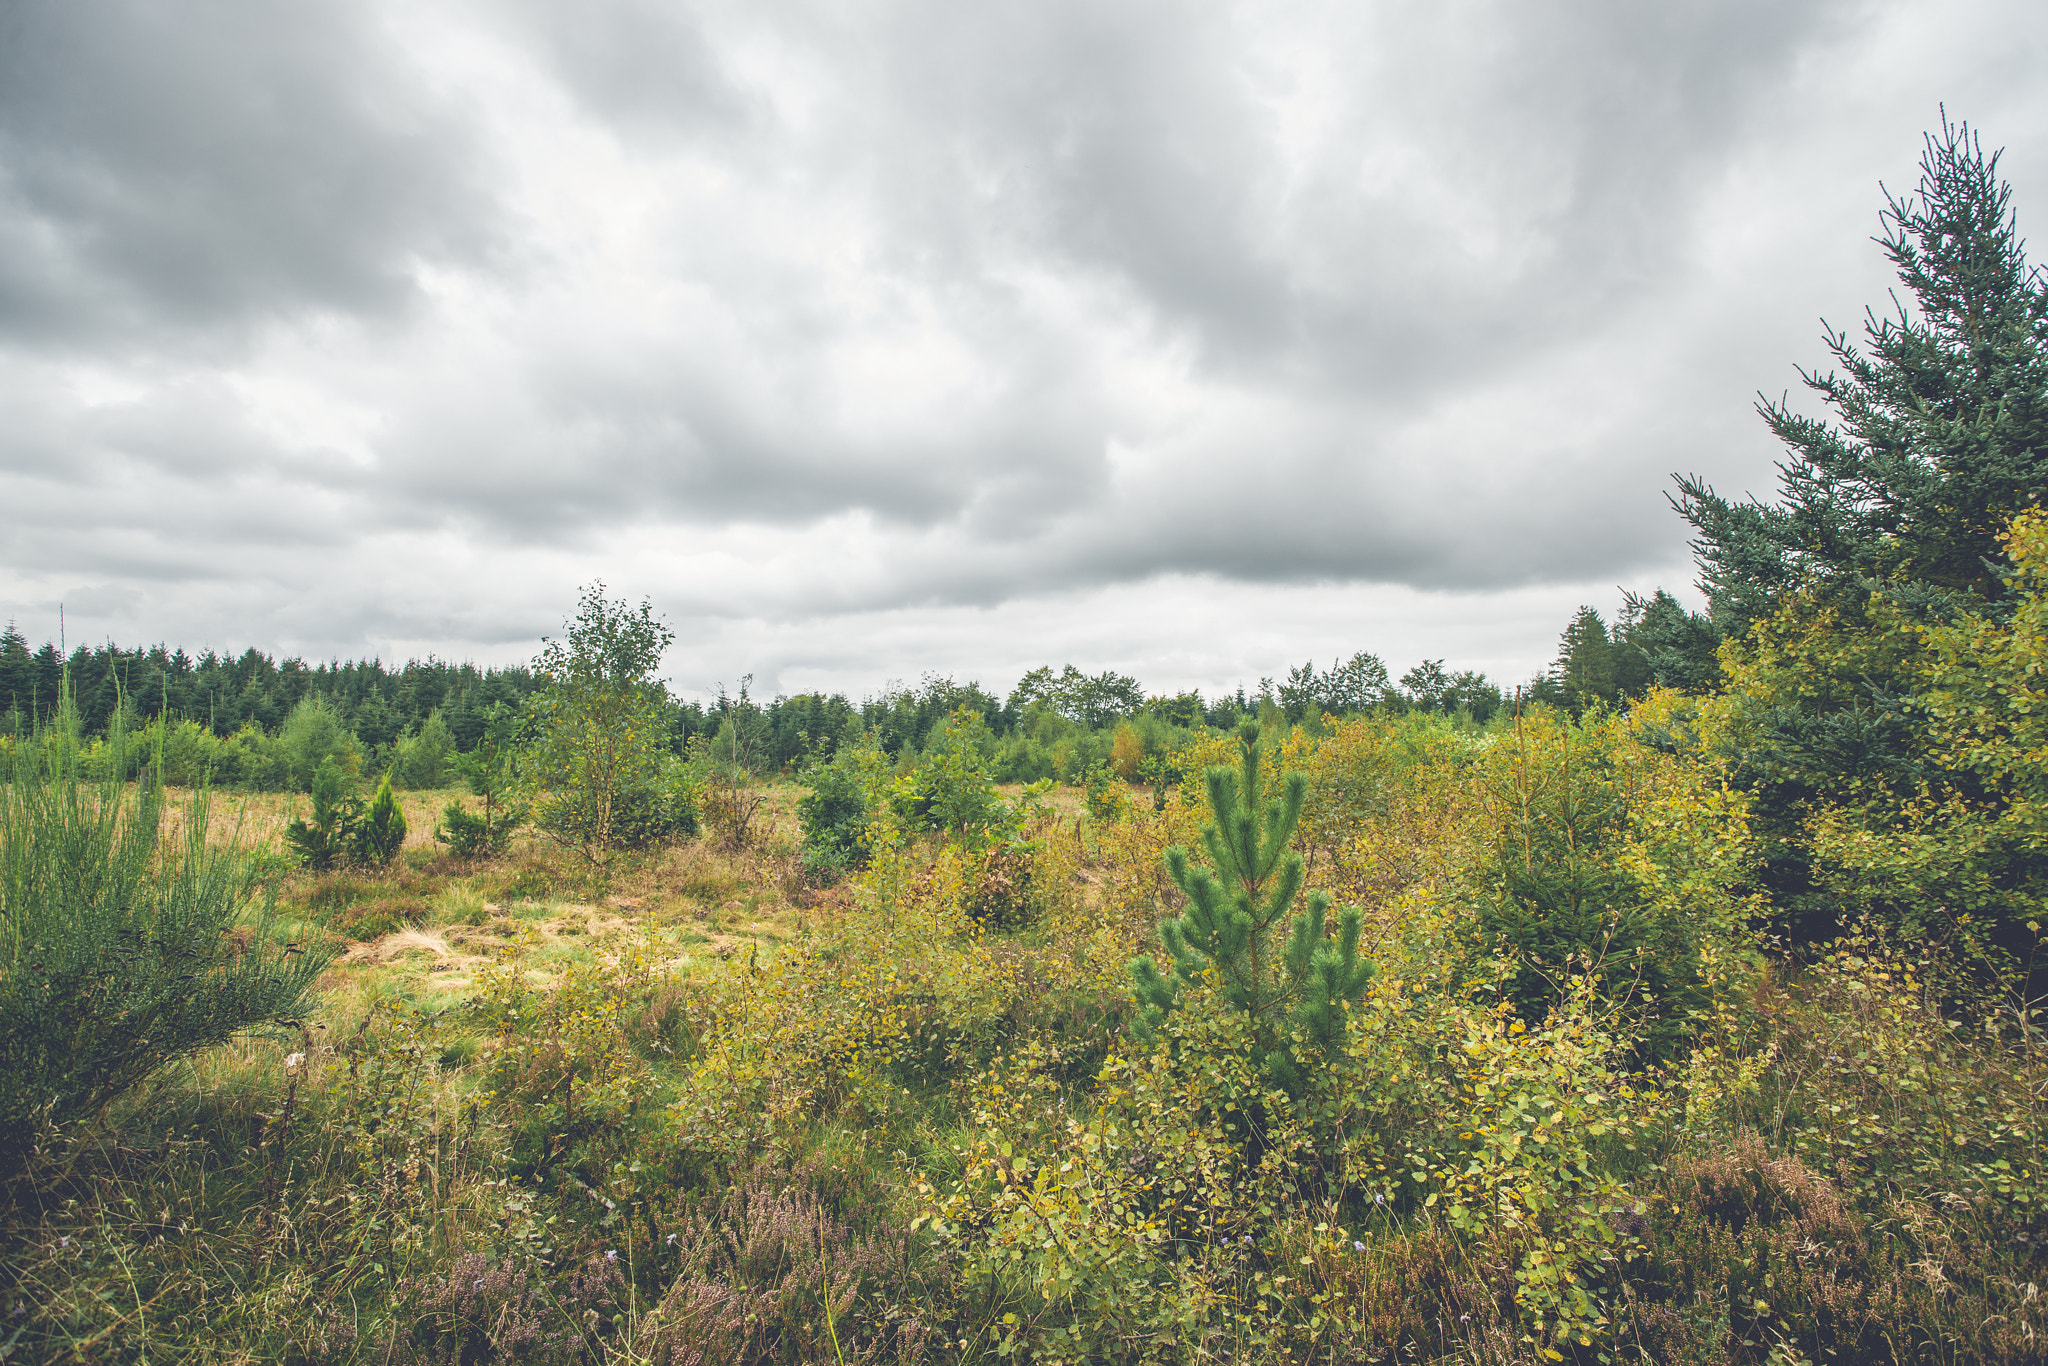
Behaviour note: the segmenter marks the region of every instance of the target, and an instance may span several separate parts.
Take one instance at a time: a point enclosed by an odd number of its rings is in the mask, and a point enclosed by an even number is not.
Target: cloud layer
[[[526,656],[591,577],[656,601],[683,630],[670,672],[687,687],[752,669],[770,686],[868,688],[931,668],[988,677],[1062,658],[1210,688],[1361,647],[1524,674],[1542,661],[1572,606],[1686,576],[1682,529],[1662,506],[1668,472],[1699,469],[1726,486],[1768,488],[1772,454],[1747,405],[1817,355],[1817,314],[1847,322],[1887,284],[1868,236],[1882,180],[1903,188],[1940,99],[2006,147],[2023,218],[2048,174],[2048,99],[2035,88],[2048,22],[2019,4],[1750,3],[1087,3],[655,4],[124,3],[92,10],[41,0],[0,11],[0,610],[44,635],[61,600],[74,634],[338,654]]]

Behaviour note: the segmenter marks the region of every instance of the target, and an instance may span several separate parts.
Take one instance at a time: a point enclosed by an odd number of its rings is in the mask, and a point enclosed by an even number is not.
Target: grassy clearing
[[[1426,1361],[2038,1361],[2048,1216],[2041,1152],[2048,1065],[2030,1019],[1958,993],[1933,954],[1870,940],[1798,964],[1761,955],[1737,933],[1707,934],[1680,1046],[1655,1055],[1641,1011],[1589,984],[1525,1020],[1506,993],[1515,964],[1475,937],[1468,893],[1512,834],[1513,758],[1492,742],[1412,723],[1370,723],[1288,741],[1279,758],[1312,781],[1299,841],[1311,884],[1363,909],[1381,974],[1350,1020],[1350,1041],[1297,1102],[1266,1088],[1229,1015],[1198,994],[1155,1044],[1135,1038],[1125,967],[1181,904],[1161,858],[1205,819],[1193,780],[1155,812],[1147,789],[1098,819],[1064,791],[1024,830],[1024,855],[933,838],[879,840],[865,869],[831,887],[802,876],[791,786],[775,786],[753,844],[686,841],[626,857],[607,876],[528,837],[500,859],[462,865],[425,846],[384,873],[286,874],[281,899],[298,934],[346,936],[315,1019],[277,1038],[246,1039],[167,1072],[90,1124],[47,1136],[10,1196],[0,1339],[21,1360],[212,1362]],[[1636,813],[1600,847],[1646,902],[1703,925],[1739,921],[1741,828],[1716,784],[1615,733],[1598,770]],[[283,819],[282,803],[255,802],[242,836]],[[984,912],[996,903],[1028,912],[1003,930]]]

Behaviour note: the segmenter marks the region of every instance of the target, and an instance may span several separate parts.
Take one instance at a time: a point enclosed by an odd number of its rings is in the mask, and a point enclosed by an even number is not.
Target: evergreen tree
[[[33,728],[35,713],[35,667],[25,639],[10,619],[4,632],[0,632],[0,733],[24,734]]]
[[[1887,196],[1879,241],[1910,299],[1885,316],[1867,315],[1861,347],[1833,328],[1825,336],[1837,369],[1801,373],[1831,414],[1807,418],[1781,401],[1759,405],[1768,426],[1787,447],[1777,503],[1728,503],[1696,478],[1683,481],[1676,504],[1693,527],[1712,632],[1727,635],[1724,684],[1741,722],[1728,733],[1768,856],[1762,874],[1783,930],[1802,940],[1830,937],[1848,912],[1873,916],[1903,935],[1981,933],[2021,955],[2031,942],[2014,907],[2028,878],[2024,861],[1969,855],[1962,825],[1943,835],[1945,811],[2000,814],[2009,798],[1929,743],[1920,629],[1971,615],[1995,619],[2012,611],[2014,590],[2001,563],[2000,533],[2048,484],[2048,283],[2027,263],[2006,183],[1967,126],[1945,123],[1925,144],[1916,196]],[[1703,629],[1668,609],[1645,637],[1665,649],[1666,663],[1697,654]],[[1962,912],[1960,888],[1982,882],[1969,901],[2003,909],[1990,924]]]
[[[1278,800],[1262,802],[1258,724],[1246,720],[1239,726],[1240,768],[1211,767],[1204,776],[1215,821],[1202,830],[1211,868],[1190,863],[1186,849],[1174,845],[1166,853],[1167,872],[1189,900],[1182,915],[1162,921],[1159,931],[1171,960],[1172,976],[1163,975],[1150,957],[1135,958],[1129,968],[1147,1029],[1155,1029],[1179,1004],[1180,992],[1211,975],[1227,1003],[1251,1017],[1268,1074],[1276,1084],[1298,1094],[1305,1079],[1301,1064],[1342,1046],[1346,1003],[1360,1001],[1376,967],[1357,953],[1362,921],[1356,908],[1340,910],[1335,940],[1326,933],[1329,897],[1312,892],[1294,914],[1305,873],[1303,858],[1289,847],[1308,788],[1303,774],[1288,774]],[[1274,942],[1282,923],[1290,924],[1283,949]],[[1304,1047],[1295,1048],[1288,1035],[1298,1031]]]
[[[349,780],[331,756],[322,760],[311,782],[312,819],[296,818],[285,826],[286,841],[310,869],[327,871],[343,862],[356,847],[362,816],[361,800],[349,791]]]
[[[459,801],[449,801],[432,836],[459,857],[467,858],[502,852],[516,827],[525,820],[527,807],[512,800],[519,783],[515,738],[518,722],[514,709],[495,703],[480,717],[481,736],[470,753],[455,755],[454,766],[459,777],[482,802],[481,814],[468,812]]]
[[[1863,348],[1834,328],[1824,336],[1839,371],[1801,371],[1803,382],[1834,412],[1831,420],[1804,416],[1782,401],[1761,401],[1758,410],[1787,449],[1778,504],[1728,502],[1695,476],[1681,481],[1676,506],[1692,527],[1714,625],[1734,632],[1769,614],[1787,592],[1800,588],[1850,594],[1878,583],[1912,583],[1928,594],[1996,602],[2006,591],[1995,570],[2001,530],[2048,485],[2048,284],[2027,262],[2006,185],[1968,126],[1944,122],[1940,136],[1927,136],[1917,196],[1887,198],[1880,243],[1913,301],[1888,315],[1866,314]]]
[[[354,834],[354,848],[359,861],[373,865],[388,864],[396,858],[403,844],[407,831],[406,821],[397,803],[388,773],[378,787]]]
[[[1660,588],[1647,598],[1628,593],[1623,616],[1615,631],[1625,649],[1640,657],[1642,668],[1654,685],[1702,694],[1719,686],[1723,676],[1716,653],[1722,635],[1708,616],[1686,610],[1669,592]]]
[[[1611,633],[1597,609],[1583,605],[1561,636],[1559,654],[1550,672],[1575,714],[1596,703],[1616,707],[1641,696],[1652,678],[1646,655],[1624,641],[1621,628]]]

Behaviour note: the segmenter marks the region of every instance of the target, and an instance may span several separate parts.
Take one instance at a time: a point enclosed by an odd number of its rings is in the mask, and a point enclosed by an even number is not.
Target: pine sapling
[[[285,838],[294,851],[315,871],[327,871],[343,861],[355,850],[357,833],[363,817],[360,800],[347,790],[347,779],[331,757],[322,760],[311,783],[312,820],[294,819],[286,827]]]
[[[1215,822],[1202,831],[1210,868],[1195,864],[1179,845],[1166,851],[1167,872],[1189,899],[1182,915],[1161,922],[1161,936],[1171,960],[1171,976],[1162,974],[1150,956],[1133,959],[1130,968],[1144,1030],[1155,1030],[1178,1005],[1181,991],[1209,976],[1229,1005],[1250,1015],[1268,1074],[1277,1084],[1297,1095],[1305,1084],[1302,1057],[1328,1056],[1343,1044],[1346,1005],[1360,1000],[1377,969],[1357,953],[1362,921],[1355,908],[1341,909],[1334,941],[1325,930],[1331,904],[1326,893],[1312,892],[1292,916],[1284,945],[1276,955],[1274,941],[1281,922],[1289,921],[1306,874],[1302,858],[1289,848],[1306,794],[1305,777],[1289,773],[1277,799],[1260,804],[1258,724],[1248,720],[1240,724],[1240,771],[1217,765],[1204,775]]]
[[[355,831],[354,846],[356,855],[361,862],[376,865],[387,864],[395,859],[403,844],[407,831],[407,824],[393,792],[388,772],[377,789],[369,807]]]

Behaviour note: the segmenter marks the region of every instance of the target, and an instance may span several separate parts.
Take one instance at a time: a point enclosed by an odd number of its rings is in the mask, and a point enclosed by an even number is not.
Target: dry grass
[[[284,847],[284,829],[291,819],[309,814],[309,800],[304,794],[219,792],[211,795],[209,803],[208,840],[215,844],[233,843],[244,849]],[[475,801],[459,788],[394,792],[407,824],[405,850],[433,851],[439,849],[431,834],[449,800]],[[196,796],[192,790],[173,788],[167,792],[166,826],[168,831],[180,831]]]

